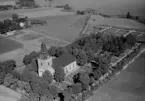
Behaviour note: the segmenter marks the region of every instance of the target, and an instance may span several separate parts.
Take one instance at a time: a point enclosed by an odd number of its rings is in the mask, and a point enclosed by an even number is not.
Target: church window
[[[41,62],[41,67],[43,65]]]
[[[68,73],[68,67],[66,67],[66,73]]]
[[[49,66],[49,61],[48,64]]]

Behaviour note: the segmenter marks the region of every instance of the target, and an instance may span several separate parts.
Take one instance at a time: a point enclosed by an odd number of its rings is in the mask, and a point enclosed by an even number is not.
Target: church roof
[[[63,55],[59,57],[52,60],[52,68],[55,68],[53,69],[58,68],[64,67],[73,62],[76,61],[76,58],[72,55],[68,53],[64,53]]]

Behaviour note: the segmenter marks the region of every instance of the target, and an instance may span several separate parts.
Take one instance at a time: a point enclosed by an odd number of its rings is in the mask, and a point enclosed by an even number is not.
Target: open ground
[[[52,36],[53,37],[62,39],[67,41],[72,42],[77,38],[78,38],[79,35],[81,30],[82,30],[84,24],[87,18],[87,16],[86,15],[82,16],[78,15],[63,15],[59,16],[47,17],[36,18],[38,19],[45,20],[49,23],[43,26],[40,26],[32,28],[29,29],[42,33],[43,33],[48,36]]]

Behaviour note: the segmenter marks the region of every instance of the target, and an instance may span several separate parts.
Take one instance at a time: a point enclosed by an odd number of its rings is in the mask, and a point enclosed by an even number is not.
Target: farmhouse
[[[37,60],[38,60],[38,75],[41,76],[42,76],[44,71],[47,70],[49,70],[52,75],[54,75],[55,71],[55,69],[59,68],[63,68],[65,75],[66,76],[67,76],[73,72],[79,69],[78,68],[76,61],[76,58],[68,53],[65,53],[61,56],[57,58],[54,58],[48,55],[46,47],[46,46],[42,41],[40,54],[39,56]]]

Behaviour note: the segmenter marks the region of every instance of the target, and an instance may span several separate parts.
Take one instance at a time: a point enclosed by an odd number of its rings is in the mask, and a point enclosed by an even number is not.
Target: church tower
[[[52,67],[52,57],[50,57],[47,51],[47,50],[46,46],[44,42],[42,42],[41,47],[40,53],[38,59],[38,75],[41,76],[42,76],[45,71],[48,70],[49,70],[52,75],[53,75],[55,71],[54,70]]]

